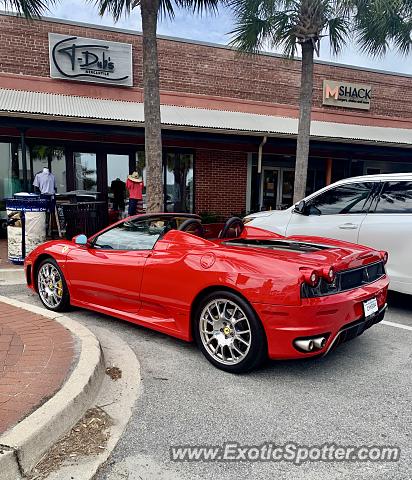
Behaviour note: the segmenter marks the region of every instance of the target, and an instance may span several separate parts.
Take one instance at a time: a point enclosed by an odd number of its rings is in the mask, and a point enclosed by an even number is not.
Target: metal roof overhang
[[[142,103],[44,93],[5,89],[0,89],[0,115],[35,119],[129,126],[144,127],[144,109]],[[297,137],[298,120],[294,118],[273,116],[239,112],[194,108],[177,106],[161,105],[162,126],[166,129],[255,136],[284,137]],[[311,121],[311,138],[326,141],[393,146],[412,147],[412,129],[403,129],[317,121]]]

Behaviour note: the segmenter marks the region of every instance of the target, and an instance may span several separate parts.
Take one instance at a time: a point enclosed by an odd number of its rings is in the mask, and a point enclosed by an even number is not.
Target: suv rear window
[[[379,198],[375,210],[371,213],[412,213],[412,182],[408,181],[398,181],[396,182],[389,182],[385,183]]]

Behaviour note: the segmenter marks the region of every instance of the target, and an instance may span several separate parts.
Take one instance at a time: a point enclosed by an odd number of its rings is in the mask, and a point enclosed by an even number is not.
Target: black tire
[[[216,367],[227,372],[239,374],[240,373],[245,373],[257,368],[267,357],[267,343],[265,333],[262,325],[256,314],[248,303],[241,297],[234,293],[226,291],[216,291],[205,296],[199,304],[194,313],[193,324],[193,331],[196,342],[205,357]],[[215,313],[219,311],[210,307],[213,311],[205,314],[206,309],[212,302],[216,302],[220,305],[225,305],[219,301],[223,302],[227,301],[229,306],[234,305],[238,307],[236,315],[240,318],[246,318],[248,323],[241,323],[245,320],[236,320],[234,325],[228,320],[227,326],[223,325],[223,329],[217,330],[219,321],[215,317]],[[233,360],[233,363],[228,363],[230,354],[237,354],[236,349],[242,350],[241,343],[237,334],[236,325],[248,325],[240,329],[249,328],[250,334],[241,334],[245,340],[249,342],[249,347],[245,347],[244,358],[239,354],[238,359]],[[228,342],[231,346],[219,346],[222,353],[222,358],[218,358],[211,350],[216,345],[219,352],[218,342],[217,338],[209,340],[215,335],[208,331],[206,335],[201,333],[202,325],[206,325],[206,323],[210,323],[210,328],[221,338],[223,342]],[[205,318],[210,318],[210,313],[214,315],[213,325]],[[226,307],[227,312],[233,315],[234,307],[230,310]],[[225,312],[223,319],[223,324],[228,316]],[[207,339],[211,343],[206,347]],[[230,331],[227,332],[227,337],[225,332],[228,327]],[[221,334],[225,335],[223,340]],[[226,364],[224,362],[226,356]]]
[[[70,297],[66,281],[62,272],[56,261],[52,257],[45,259],[41,262],[36,271],[36,286],[37,292],[41,301],[46,308],[53,311],[60,312],[68,310],[70,305]],[[58,289],[54,290],[56,294],[59,299],[54,306],[51,302],[47,302],[45,293],[41,293],[45,291],[44,290],[41,283],[42,281],[40,277],[41,273],[45,267],[49,267],[53,271],[57,271],[61,281],[61,299],[60,296],[60,290]]]

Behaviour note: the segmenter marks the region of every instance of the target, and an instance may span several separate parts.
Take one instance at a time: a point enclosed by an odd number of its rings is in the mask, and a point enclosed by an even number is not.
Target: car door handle
[[[352,223],[346,223],[339,226],[339,229],[351,230],[356,229],[360,226]]]

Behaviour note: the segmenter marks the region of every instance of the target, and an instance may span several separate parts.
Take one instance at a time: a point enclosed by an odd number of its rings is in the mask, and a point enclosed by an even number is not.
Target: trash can
[[[23,263],[26,256],[38,245],[46,241],[46,213],[49,208],[50,201],[33,194],[21,195],[16,194],[13,198],[5,198],[7,217],[8,258],[13,263],[19,264]]]

